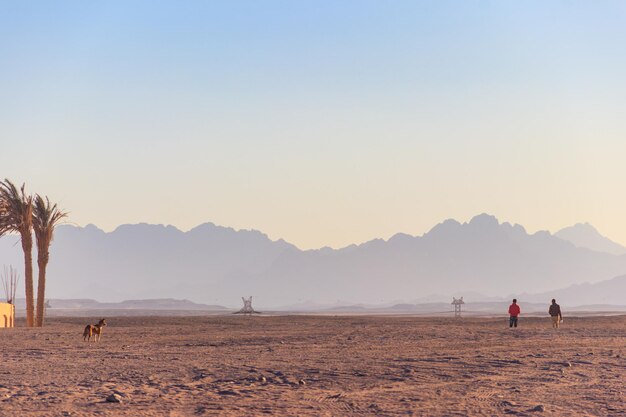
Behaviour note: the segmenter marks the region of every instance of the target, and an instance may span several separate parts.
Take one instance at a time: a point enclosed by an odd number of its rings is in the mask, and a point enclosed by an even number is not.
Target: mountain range
[[[81,227],[66,225],[58,227],[50,250],[51,256],[48,270],[47,297],[61,299],[93,299],[103,302],[117,302],[128,299],[188,299],[199,303],[239,306],[241,296],[253,295],[258,305],[269,307],[302,303],[390,303],[425,298],[432,294],[457,295],[473,292],[488,297],[500,297],[512,294],[547,296],[568,287],[563,294],[580,304],[604,303],[607,299],[604,293],[590,290],[600,283],[626,274],[626,255],[619,254],[615,247],[598,246],[597,239],[581,239],[584,230],[572,234],[566,229],[553,235],[545,231],[529,234],[522,226],[499,222],[494,216],[482,214],[465,223],[447,219],[420,237],[399,233],[387,240],[378,239],[339,249],[302,250],[282,240],[273,241],[264,234],[253,230],[236,230],[207,223],[185,232],[171,226],[143,224],[123,225],[108,234],[92,225]],[[22,268],[22,254],[18,236],[0,237],[0,264],[10,264]],[[587,235],[594,235],[590,228],[586,228]]]

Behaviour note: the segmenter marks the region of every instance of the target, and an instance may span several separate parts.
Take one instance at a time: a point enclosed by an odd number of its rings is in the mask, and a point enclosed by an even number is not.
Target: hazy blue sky
[[[483,211],[530,228],[555,230],[579,221],[589,221],[614,240],[626,243],[626,1],[290,1],[0,1],[0,176],[27,183],[31,191],[45,193],[71,211],[71,220],[80,225],[93,223],[109,231],[123,223],[143,222],[173,224],[184,230],[207,221],[239,228],[255,228],[304,248],[344,245],[403,232],[419,235],[449,216],[463,221]]]

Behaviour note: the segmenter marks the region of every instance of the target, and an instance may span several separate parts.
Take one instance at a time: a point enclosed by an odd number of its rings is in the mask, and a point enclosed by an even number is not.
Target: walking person
[[[557,304],[555,299],[552,299],[552,303],[549,308],[549,313],[551,317],[552,323],[552,327],[556,329],[558,329],[561,321],[562,321],[562,315],[560,306]]]
[[[508,327],[517,327],[518,321],[518,317],[522,311],[517,303],[517,299],[513,299],[508,311],[509,312],[510,320],[509,322],[510,326]]]

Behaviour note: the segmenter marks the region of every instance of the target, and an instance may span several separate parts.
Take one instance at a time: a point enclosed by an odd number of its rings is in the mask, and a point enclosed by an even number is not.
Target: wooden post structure
[[[17,285],[19,278],[16,270],[11,266],[4,266],[3,274],[1,276],[5,294],[8,306],[8,312],[7,309],[7,305],[3,305],[4,327],[14,327],[15,309],[15,297]]]
[[[254,310],[252,306],[252,296],[251,296],[247,299],[243,297],[242,296],[242,300],[244,304],[244,305],[240,310],[234,313],[235,314],[243,314],[245,315],[260,314],[260,312]]]
[[[17,271],[11,266],[4,266],[4,270],[2,276],[2,281],[7,302],[10,304],[14,304],[17,285],[19,278]]]
[[[460,318],[461,316],[461,306],[464,304],[463,297],[457,299],[453,297],[453,302],[450,304],[454,305],[454,314],[455,318]]]

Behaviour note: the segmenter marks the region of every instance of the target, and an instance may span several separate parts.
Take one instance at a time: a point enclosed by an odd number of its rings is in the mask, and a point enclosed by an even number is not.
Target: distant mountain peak
[[[475,216],[470,220],[469,224],[472,225],[498,226],[500,224],[498,219],[494,216],[486,213],[483,213],[476,216]]]
[[[600,234],[596,228],[594,226],[587,222],[582,222],[584,223],[577,223],[572,226],[562,229],[561,230],[561,231],[569,229],[587,232],[591,232],[595,233]]]
[[[408,234],[404,233],[395,233],[389,240],[389,242],[399,242],[410,241],[414,239],[414,237]]]
[[[599,233],[595,227],[589,223],[585,222],[586,223],[578,223],[572,226],[560,230],[553,235],[567,241],[578,247],[589,249],[599,252],[603,252],[618,255],[626,254],[626,247],[623,246],[613,241]]]
[[[230,227],[217,225],[212,222],[205,222],[194,227],[189,230],[189,232],[196,233],[212,233],[217,231],[230,232],[236,232],[235,228]]]
[[[85,226],[84,227],[85,230],[90,230],[100,232],[104,232],[94,224],[90,223]]]
[[[147,231],[145,230],[157,231],[166,230],[180,233],[180,230],[174,226],[170,225],[157,224],[153,224],[142,222],[141,223],[131,224],[122,224],[117,227],[112,233],[121,233],[119,232],[128,233],[132,233],[133,231],[142,230]]]
[[[485,231],[489,231],[492,232],[502,228],[511,229],[511,225],[507,223],[500,223],[498,219],[493,215],[483,213],[473,217],[469,222],[461,223],[454,219],[448,219],[434,226],[425,236],[435,237],[436,236],[451,236],[461,232],[462,230],[471,231],[474,233],[481,233]]]
[[[461,223],[454,219],[448,219],[434,226],[426,235],[446,234],[454,232],[462,227]]]
[[[209,233],[220,232],[252,235],[264,238],[270,240],[266,233],[253,229],[236,229],[229,227],[217,225],[211,222],[207,222],[199,225],[191,229],[190,232],[199,233]]]

